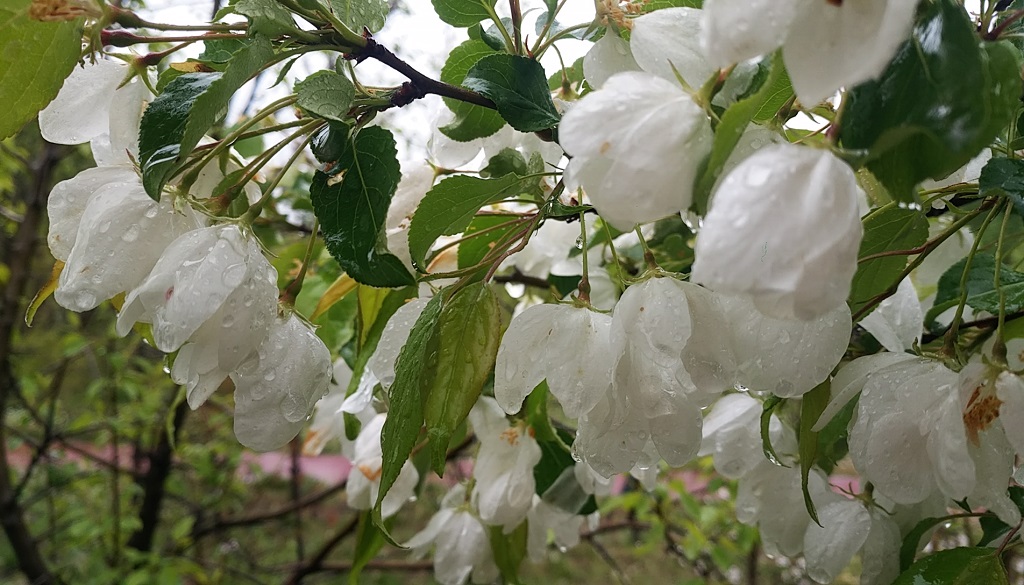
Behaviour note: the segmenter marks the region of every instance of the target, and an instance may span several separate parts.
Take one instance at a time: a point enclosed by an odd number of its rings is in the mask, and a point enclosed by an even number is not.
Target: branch
[[[204,536],[229,529],[255,525],[267,521],[280,519],[300,510],[318,503],[346,489],[347,481],[342,481],[337,484],[319,493],[274,511],[241,518],[221,520],[215,520],[211,525],[194,527],[192,537],[195,542]]]
[[[347,537],[355,532],[358,526],[360,516],[356,515],[349,523],[344,526],[318,550],[316,554],[307,561],[295,567],[293,574],[288,581],[289,585],[299,585],[304,577],[310,574],[320,571],[331,551]]]
[[[410,79],[392,97],[392,106],[399,107],[403,106],[427,95],[432,94],[450,98],[491,109],[496,109],[495,104],[489,99],[473,91],[429,78],[401,59],[386,47],[378,43],[367,31],[364,35],[367,45],[350,54],[357,62],[370,58],[374,59],[388,66]]]

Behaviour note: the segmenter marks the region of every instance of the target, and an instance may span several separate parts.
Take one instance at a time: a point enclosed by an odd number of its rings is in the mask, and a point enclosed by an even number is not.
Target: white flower
[[[905,278],[899,285],[895,294],[882,301],[875,310],[861,320],[859,325],[874,336],[886,350],[897,353],[911,348],[915,340],[919,339],[923,331],[923,312],[916,291],[910,278]]]
[[[580,531],[585,517],[567,512],[556,506],[550,505],[538,496],[534,495],[533,502],[527,517],[528,523],[527,550],[529,558],[536,563],[544,560],[550,533],[556,545],[563,551],[572,548],[578,544],[580,539]]]
[[[84,212],[93,195],[105,186],[115,184],[126,190],[134,184],[138,184],[138,176],[134,169],[127,165],[93,167],[82,171],[73,177],[56,184],[51,191],[47,201],[47,210],[49,221],[48,242],[51,253],[57,260],[66,261],[74,245]]]
[[[500,344],[495,365],[494,395],[501,407],[510,414],[518,412],[527,395],[546,378],[551,392],[559,401],[568,417],[577,418],[595,406],[609,382],[614,359],[610,343],[611,317],[594,311],[560,304],[542,304],[529,307],[512,320]]]
[[[80,217],[74,238],[67,242],[83,192],[73,195],[75,202],[62,206],[50,216],[59,231],[50,234],[58,241],[58,253],[63,253],[68,243],[72,244],[55,293],[55,299],[62,307],[79,312],[93,309],[101,302],[136,286],[144,279],[168,245],[180,235],[197,227],[197,221],[190,209],[181,214],[175,211],[172,198],[168,197],[158,203],[149,198],[137,177],[121,183],[127,176],[114,170],[110,173],[97,171],[79,183],[79,187],[95,179],[114,178],[89,195]]]
[[[374,352],[367,363],[366,371],[370,371],[386,392],[395,380],[395,367],[397,359],[408,338],[412,328],[430,299],[421,297],[407,302],[392,315],[381,334]]]
[[[866,585],[889,585],[899,574],[899,553],[902,541],[898,527],[884,512],[873,508],[867,509],[863,503],[835,496],[830,503],[818,503],[817,514],[821,525],[810,523],[805,534],[803,548],[809,577],[820,583],[832,583],[859,551],[862,557],[861,584]]]
[[[1008,372],[1000,372],[994,383],[997,396],[1000,402],[999,409],[999,417],[1002,422],[1008,440],[1018,454],[1024,453],[1024,382],[1019,375]]]
[[[331,377],[331,353],[310,328],[293,314],[284,319],[275,319],[266,338],[257,351],[230,375],[235,387],[234,432],[240,443],[254,450],[269,451],[285,445],[302,429],[315,403],[326,393]]]
[[[805,533],[811,520],[806,510],[801,487],[801,475],[799,466],[781,467],[764,460],[740,480],[735,503],[737,519],[744,524],[757,526],[767,553],[795,556],[803,550]],[[831,494],[821,470],[813,469],[809,476],[808,487],[813,502],[819,502]]]
[[[134,78],[119,88],[131,70],[127,64],[119,61],[100,60],[95,63],[74,69],[63,85],[57,96],[39,115],[40,132],[45,140],[60,144],[78,144],[91,141],[97,164],[104,165],[130,163],[129,155],[138,156],[138,130],[144,101],[151,95],[142,80]]]
[[[582,65],[585,79],[593,89],[600,89],[610,77],[617,73],[628,71],[636,71],[640,69],[630,50],[630,43],[618,35],[610,31],[596,41],[584,57]]]
[[[388,209],[385,226],[385,231],[387,239],[387,246],[390,252],[400,259],[409,270],[414,272],[408,240],[408,232],[412,217],[423,198],[432,187],[435,176],[434,170],[428,165],[422,165],[407,173],[403,173],[402,177]]]
[[[762,403],[746,394],[738,393],[724,396],[717,402],[704,420],[700,456],[712,455],[715,468],[722,476],[732,479],[741,478],[765,460],[759,423],[763,407]],[[794,433],[783,425],[776,416],[770,419],[769,432],[773,448],[780,457],[796,453],[796,442]]]
[[[862,230],[858,207],[862,194],[852,170],[843,162],[827,151],[787,144],[764,147],[741,163],[723,179],[713,197],[710,210],[697,237],[692,279],[720,292],[751,296],[758,309],[767,315],[783,319],[811,319],[824,315],[846,301],[855,271]]]
[[[809,106],[829,97],[842,86],[849,86],[875,78],[883,72],[902,42],[909,37],[915,13],[917,0],[860,0],[834,3],[820,0],[707,0],[704,5],[703,46],[713,66],[723,66],[770,52],[781,46],[786,66],[800,101]]]
[[[571,157],[564,177],[570,190],[581,186],[603,218],[620,230],[630,230],[634,224],[653,221],[689,208],[692,196],[692,185],[702,160],[710,152],[712,137],[709,120],[700,107],[676,84],[647,73],[625,72],[612,76],[601,89],[586,95],[565,114],[560,125],[559,136],[561,144]]]
[[[527,247],[521,251],[510,256],[502,263],[502,267],[513,266],[522,274],[537,278],[546,279],[552,272],[555,266],[568,260],[570,252],[581,235],[579,224],[553,220],[548,220],[534,233]]]
[[[237,155],[232,149],[227,156],[222,156],[204,165],[198,173],[189,190],[190,195],[199,199],[203,199],[219,195],[217,188],[222,186],[221,183],[231,174],[241,170],[242,166],[237,161]],[[255,181],[250,180],[242,187],[249,205],[257,203],[263,194]],[[240,174],[233,179],[240,180],[244,177]]]
[[[701,440],[701,407],[710,399],[692,385],[679,357],[691,338],[691,320],[688,302],[690,292],[700,287],[666,278],[654,278],[628,288],[616,306],[613,317],[611,335],[615,365],[609,389],[593,409],[581,418],[573,448],[577,455],[604,476],[627,471],[637,464],[642,471],[654,467],[659,456],[673,466],[683,465],[697,455]]]
[[[535,490],[533,468],[541,460],[541,450],[530,430],[521,424],[510,426],[501,409],[494,400],[488,397],[482,397],[469,413],[469,419],[481,445],[473,471],[476,482],[472,495],[473,502],[478,507],[481,520],[486,524],[503,526],[506,532],[513,530],[528,515]]]
[[[487,530],[476,516],[464,508],[465,490],[460,484],[451,490],[442,503],[442,508],[431,519],[426,527],[405,543],[406,547],[414,549],[417,556],[424,554],[431,544],[435,544],[434,563],[434,578],[443,585],[462,585],[471,578],[474,584],[488,584],[498,578],[499,572],[494,560]]]
[[[350,507],[365,510],[373,507],[378,499],[382,469],[383,454],[380,441],[382,428],[387,415],[383,413],[377,415],[362,428],[354,446],[352,460],[353,468],[349,475],[347,488],[347,500]],[[395,483],[384,497],[381,508],[382,518],[388,518],[397,513],[403,504],[413,496],[420,476],[411,461],[405,461]]]
[[[702,11],[694,8],[678,7],[657,10],[634,19],[630,37],[630,48],[634,59],[641,69],[674,83],[677,79],[677,72],[693,89],[698,89],[715,73],[715,69],[708,64],[700,44]]]
[[[155,346],[165,352],[180,350],[171,371],[172,379],[187,385],[189,405],[196,408],[203,403],[227,375],[252,354],[266,338],[276,313],[277,297],[276,272],[263,255],[258,243],[252,237],[246,237],[235,225],[196,229],[183,235],[169,245],[144,282],[127,296],[117,322],[118,334],[125,335],[136,321],[152,323]]]
[[[372,391],[369,397],[360,396],[358,390],[350,396],[345,396],[353,372],[344,360],[339,358],[333,364],[333,379],[329,385],[327,394],[316,403],[312,420],[303,445],[303,455],[319,455],[329,441],[336,439],[340,440],[342,453],[350,458],[354,452],[354,442],[347,438],[344,413],[353,414],[362,425],[368,424],[377,413],[370,404],[372,400]]]

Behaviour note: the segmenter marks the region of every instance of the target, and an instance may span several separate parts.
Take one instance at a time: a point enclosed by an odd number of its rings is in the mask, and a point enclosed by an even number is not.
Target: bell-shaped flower
[[[580,542],[580,530],[584,521],[584,517],[563,510],[544,501],[539,496],[533,495],[533,504],[528,514],[527,553],[532,562],[539,563],[545,559],[545,554],[550,537],[558,548],[563,551],[574,547]]]
[[[702,24],[702,10],[693,8],[673,7],[654,11],[633,19],[629,43],[632,55],[641,69],[671,82],[676,82],[678,73],[691,88],[698,89],[716,72],[706,60],[700,44]]]
[[[367,363],[366,370],[372,373],[385,391],[389,389],[395,378],[395,367],[398,357],[408,338],[411,330],[430,299],[421,297],[407,302],[392,315],[381,334],[374,352]],[[364,386],[360,380],[360,386]]]
[[[294,314],[283,319],[274,319],[268,335],[255,353],[230,374],[235,387],[234,432],[240,443],[256,451],[269,451],[287,444],[303,427],[316,402],[326,393],[331,377],[331,353],[313,331]]]
[[[132,167],[125,165],[97,167],[83,170],[73,177],[60,182],[53,187],[47,200],[47,210],[49,221],[49,227],[47,239],[51,253],[58,260],[67,261],[75,242],[87,205],[96,193],[108,185],[118,185],[123,192],[139,183],[138,175]]]
[[[392,199],[387,214],[385,228],[388,249],[393,254],[397,256],[410,271],[414,271],[408,240],[408,232],[412,217],[420,203],[433,184],[435,177],[434,169],[424,164],[407,173],[403,173],[402,178]]]
[[[759,310],[767,315],[782,319],[815,319],[845,303],[856,268],[862,230],[858,205],[863,195],[849,166],[828,151],[787,144],[764,147],[742,162],[724,178],[714,194],[709,212],[697,237],[691,279],[718,292],[750,296]]]
[[[898,48],[909,37],[915,14],[917,0],[867,0],[855,2],[828,2],[816,0],[707,0],[704,4],[703,46],[713,66],[723,66],[771,52],[781,46],[786,67],[800,101],[809,106],[829,97],[842,86],[849,86],[875,78],[883,72]]]
[[[715,469],[723,476],[730,479],[739,479],[766,460],[764,453],[759,423],[763,408],[761,402],[744,393],[728,394],[718,400],[704,420],[700,456],[712,455]],[[776,417],[772,415],[769,426],[769,433],[774,451],[780,456],[795,454],[797,446],[794,433]]]
[[[628,288],[616,306],[611,327],[612,355],[617,356],[609,389],[593,409],[581,418],[573,448],[577,455],[604,476],[628,471],[639,463],[641,470],[652,468],[660,457],[673,466],[681,466],[695,457],[701,444],[701,409],[711,398],[693,386],[679,356],[691,338],[691,322],[687,292],[700,287],[667,278],[654,278]]]
[[[801,474],[799,466],[782,467],[763,460],[740,480],[735,503],[737,519],[744,524],[758,527],[767,554],[798,555],[803,549],[805,532],[812,521],[806,509],[801,486]],[[815,467],[808,477],[808,489],[813,502],[819,502],[832,495],[823,473]]]
[[[136,321],[151,323],[156,347],[165,352],[180,350],[171,371],[172,379],[187,386],[187,395],[190,406],[197,409],[229,374],[253,353],[266,338],[276,315],[277,297],[276,272],[263,255],[255,239],[244,235],[237,226],[228,225],[197,229],[182,235],[168,246],[144,282],[130,292],[118,318],[117,327],[119,334],[125,335]]]
[[[469,414],[469,420],[480,443],[480,448],[473,471],[476,482],[472,495],[473,502],[478,508],[481,520],[488,525],[501,525],[508,533],[520,524],[529,512],[535,490],[533,469],[541,458],[541,449],[532,435],[532,429],[519,424],[510,426],[497,402],[490,397],[481,397]]]
[[[154,266],[166,247],[180,235],[197,227],[197,220],[189,208],[184,214],[177,212],[170,197],[158,203],[148,197],[138,177],[126,182],[119,181],[126,176],[115,173],[114,180],[101,186],[89,197],[81,214],[75,235],[54,295],[59,305],[77,312],[92,310],[103,301],[139,285]],[[79,199],[73,196],[77,201],[61,208],[66,215],[55,214],[50,217],[57,220],[58,228],[65,235],[51,234],[59,240],[58,254],[65,249]]]
[[[915,289],[910,279],[906,277],[899,285],[895,294],[882,301],[875,310],[861,320],[859,325],[874,336],[888,352],[899,353],[911,348],[914,342],[920,338],[923,331],[923,323],[924,315]]]
[[[819,502],[817,509],[819,524],[810,523],[805,534],[803,550],[809,576],[818,583],[833,583],[859,551],[862,558],[861,585],[889,585],[899,574],[899,553],[902,541],[898,526],[886,513],[873,507],[869,509],[861,502],[844,498],[834,495],[829,503]]]
[[[387,415],[383,413],[377,415],[362,428],[355,442],[352,460],[353,468],[349,475],[347,487],[347,504],[354,509],[366,510],[374,506],[378,498],[382,471],[383,453],[381,447],[381,432]],[[406,461],[403,465],[398,477],[384,498],[381,507],[382,518],[388,518],[397,513],[403,504],[413,496],[419,479],[419,474],[411,461]]]
[[[431,519],[426,527],[406,542],[405,546],[414,550],[414,554],[421,557],[433,543],[435,549],[433,561],[435,579],[443,585],[462,585],[471,579],[473,583],[481,585],[492,583],[500,575],[494,560],[487,529],[465,504],[465,489],[459,484],[448,493],[442,503],[442,507]]]
[[[94,63],[75,68],[65,81],[57,97],[39,113],[40,132],[45,140],[59,144],[78,144],[91,141],[96,162],[100,165],[126,164],[130,162],[129,154],[138,156],[138,133],[144,102],[150,95],[144,83],[136,78],[125,81],[130,71],[129,65],[119,61],[99,60]]]
[[[558,400],[567,416],[577,418],[592,409],[608,386],[614,358],[610,344],[611,316],[563,304],[542,304],[529,307],[512,320],[500,344],[495,367],[494,395],[501,407],[510,414],[518,412],[527,396],[539,384],[546,379],[551,392]]]
[[[582,65],[584,76],[591,87],[595,89],[600,89],[610,77],[618,73],[629,71],[639,71],[640,67],[632,55],[629,43],[620,36],[609,31],[595,42],[584,57]]]
[[[1024,382],[1019,375],[1008,372],[1002,372],[997,376],[994,384],[999,402],[999,417],[1002,422],[1008,440],[1018,454],[1024,453]]]
[[[626,72],[612,76],[601,89],[587,94],[564,115],[559,128],[560,144],[571,157],[564,178],[571,191],[581,186],[604,220],[621,230],[630,230],[635,224],[653,221],[686,209],[691,205],[693,183],[702,160],[709,154],[712,142],[710,123],[704,112],[679,85],[648,73]]]
[[[329,385],[327,394],[316,403],[312,420],[303,444],[303,455],[319,455],[329,442],[336,439],[340,442],[342,454],[350,458],[354,456],[354,441],[348,439],[345,414],[352,414],[361,425],[367,425],[377,413],[372,406],[372,384],[368,389],[369,396],[360,395],[361,386],[351,396],[346,394],[353,373],[343,358],[338,358],[333,365],[333,379]]]
[[[570,252],[574,247],[581,235],[580,224],[549,220],[543,223],[531,238],[528,246],[521,251],[510,256],[502,263],[502,267],[513,266],[522,274],[531,277],[545,279],[552,273],[554,267],[568,260]]]

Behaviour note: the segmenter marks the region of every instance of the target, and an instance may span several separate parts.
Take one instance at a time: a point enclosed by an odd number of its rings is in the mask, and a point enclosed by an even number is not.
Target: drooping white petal
[[[895,294],[881,302],[877,308],[861,320],[859,325],[873,335],[888,351],[898,353],[911,348],[915,340],[919,338],[923,330],[923,314],[916,290],[910,279],[907,278],[901,281]]]
[[[527,553],[531,561],[537,563],[544,559],[547,546],[549,532],[553,535],[554,542],[563,551],[573,547],[580,542],[580,530],[584,517],[570,513],[549,504],[536,495],[533,499],[533,504],[528,515]]]
[[[899,362],[913,360],[913,355],[902,353],[883,352],[875,355],[861,357],[845,365],[838,371],[831,384],[831,392],[832,398],[811,430],[819,432],[852,400],[862,391],[871,373]]]
[[[545,304],[530,307],[512,320],[500,344],[495,367],[494,397],[506,412],[513,414],[519,411],[525,398],[545,377],[552,393],[558,400],[567,416],[577,418],[594,406],[608,384],[613,364],[610,343],[611,317],[585,309],[576,308],[565,305]]]
[[[443,585],[461,585],[472,576],[473,583],[489,583],[498,577],[498,570],[493,560],[489,538],[486,530],[479,520],[466,511],[460,511],[454,513],[444,529],[437,535],[434,562],[434,576]]]
[[[868,511],[860,502],[845,499],[819,507],[817,511],[821,525],[810,523],[804,536],[804,556],[807,562],[807,574],[818,583],[832,583],[853,557],[863,546],[871,530],[871,517]]]
[[[999,417],[1008,440],[1018,454],[1024,453],[1024,382],[1019,375],[1008,372],[1003,372],[996,377],[995,385],[998,398],[1001,402],[999,409]]]
[[[672,82],[677,82],[676,72],[693,88],[700,88],[716,70],[706,60],[701,45],[702,11],[694,8],[679,7],[657,10],[634,19],[629,44],[634,58],[641,69]]]
[[[74,311],[85,311],[95,308],[101,302],[136,286],[144,279],[168,245],[178,236],[196,227],[196,219],[191,213],[185,214],[176,212],[169,196],[159,203],[150,199],[136,177],[135,182],[121,183],[109,183],[97,190],[89,200],[82,215],[74,242],[54,295],[59,305]]]
[[[581,185],[603,218],[621,230],[631,229],[634,224],[656,220],[689,207],[692,196],[692,185],[701,161],[709,153],[712,139],[709,121],[704,113],[678,85],[646,73],[626,72],[612,76],[602,88],[587,95],[573,106],[561,120],[559,135],[560,143],[572,157],[566,170],[566,181],[571,189]]]
[[[352,372],[345,361],[339,358],[333,363],[333,379],[329,386],[328,393],[315,404],[313,418],[303,444],[303,455],[319,455],[328,442],[337,439],[341,442],[342,453],[350,456],[354,447],[353,442],[348,440],[345,429],[345,418],[342,414],[341,407],[345,400],[345,396]]]
[[[383,462],[383,454],[380,442],[382,429],[387,415],[382,413],[375,416],[362,428],[355,442],[352,458],[353,467],[348,479],[347,496],[349,507],[365,510],[372,508],[375,504],[379,495],[380,481]],[[381,512],[383,518],[391,518],[412,497],[420,476],[412,462],[405,461],[395,482],[382,501]]]
[[[103,166],[86,169],[69,179],[60,182],[52,189],[47,201],[47,211],[49,220],[48,243],[51,252],[56,259],[66,261],[75,243],[78,230],[87,205],[95,193],[106,185],[117,184],[126,189],[132,184],[138,184],[138,176],[131,166]]]
[[[630,51],[630,43],[623,39],[618,35],[610,32],[603,36],[592,46],[585,56],[582,65],[585,78],[592,88],[599,89],[613,75],[627,71],[637,71],[641,69]]]
[[[240,443],[256,451],[267,451],[279,448],[289,442],[302,428],[315,403],[326,393],[331,377],[331,361],[330,352],[314,332],[294,315],[274,321],[268,336],[254,356],[242,364],[231,376],[235,386],[234,432]]]
[[[528,430],[521,426],[509,426],[502,412],[493,399],[484,396],[472,410],[470,419],[481,446],[473,472],[476,483],[472,495],[473,501],[478,507],[481,520],[486,524],[503,526],[506,531],[511,531],[524,519],[529,511],[535,490],[533,468],[541,459],[541,449]]]
[[[983,507],[994,513],[1006,524],[1014,526],[1021,522],[1021,511],[1007,493],[1007,487],[1015,462],[1015,451],[1006,438],[1000,422],[996,421],[991,428],[979,434],[978,445],[969,444],[970,454],[975,464],[976,474],[976,484],[967,499],[974,505]]]
[[[138,160],[139,150],[139,131],[142,115],[146,105],[152,96],[146,84],[137,76],[115,91],[110,99],[106,142],[109,146],[109,160],[93,147],[93,154],[98,165],[111,164],[131,164],[133,160]]]
[[[112,95],[129,71],[129,66],[123,62],[111,60],[99,60],[94,64],[87,64],[82,67],[76,67],[65,81],[56,98],[39,113],[40,130],[43,138],[50,142],[60,144],[81,144],[108,132],[110,107]]]
[[[783,55],[795,92],[802,103],[809,107],[829,97],[843,86],[851,86],[874,78],[881,74],[892,59],[898,47],[909,37],[917,5],[917,0],[861,0],[836,3],[821,1],[804,2],[796,14],[783,47]]]
[[[861,550],[861,585],[890,585],[898,576],[900,572],[899,554],[902,543],[900,529],[896,522],[885,513],[872,508],[869,512],[871,516],[871,528]],[[945,512],[935,512],[939,515]]]
[[[408,302],[398,309],[391,317],[385,327],[378,342],[377,347],[366,366],[377,378],[385,390],[389,388],[394,381],[395,373],[395,364],[400,353],[408,338],[410,332],[429,300],[425,298],[417,298]]]
[[[703,5],[701,35],[702,46],[711,66],[720,68],[771,52],[782,45],[787,37],[796,14],[807,4],[807,0],[706,0]]]
[[[385,229],[388,250],[402,260],[410,272],[414,270],[409,250],[408,233],[412,217],[421,201],[432,186],[435,176],[434,169],[427,165],[420,165],[410,172],[404,173],[389,206],[385,224]]]
[[[845,302],[857,264],[857,258],[862,232],[858,203],[863,196],[850,167],[827,151],[787,144],[764,147],[742,162],[722,180],[712,199],[711,208],[697,237],[692,279],[719,292],[751,296],[760,311],[775,318],[809,320],[826,314]]]
[[[783,468],[764,460],[740,480],[735,504],[737,517],[741,523],[758,526],[766,551],[770,554],[797,555],[803,550],[805,533],[811,520],[806,510],[801,488],[801,475],[798,467]],[[813,501],[820,503],[830,496],[835,497],[831,492],[823,475],[816,469],[809,474],[808,488]]]

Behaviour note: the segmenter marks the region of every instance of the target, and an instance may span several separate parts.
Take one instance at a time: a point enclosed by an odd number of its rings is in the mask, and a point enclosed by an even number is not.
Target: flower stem
[[[315,218],[301,266],[297,275],[285,288],[279,297],[279,301],[289,306],[293,306],[302,288],[305,277],[314,252],[319,226],[319,220]]]
[[[999,295],[999,309],[997,319],[997,326],[992,354],[996,363],[1005,367],[1007,363],[1007,349],[1004,334],[1004,328],[1006,313],[1006,291],[1001,285],[1001,272],[1004,256],[1004,246],[1009,219],[1012,214],[1011,205],[1008,199],[1004,207],[1004,212],[997,244],[993,283],[995,288]]]

